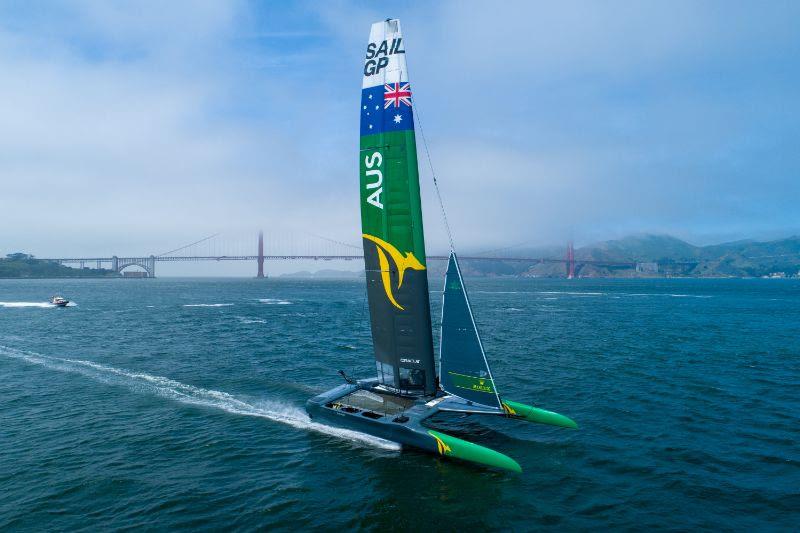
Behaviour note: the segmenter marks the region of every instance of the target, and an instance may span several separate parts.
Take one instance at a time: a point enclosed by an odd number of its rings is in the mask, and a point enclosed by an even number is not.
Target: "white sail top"
[[[404,46],[399,19],[390,19],[372,24],[370,34],[369,43],[366,51],[362,89],[408,81]]]

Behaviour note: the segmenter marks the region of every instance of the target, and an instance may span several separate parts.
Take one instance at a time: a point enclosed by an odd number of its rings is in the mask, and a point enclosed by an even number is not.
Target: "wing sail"
[[[361,104],[360,175],[362,233],[373,344],[380,383],[400,390],[428,394],[435,392],[435,366],[432,337],[428,287],[411,90],[406,69],[405,46],[398,20],[385,20],[372,25],[364,63]]]

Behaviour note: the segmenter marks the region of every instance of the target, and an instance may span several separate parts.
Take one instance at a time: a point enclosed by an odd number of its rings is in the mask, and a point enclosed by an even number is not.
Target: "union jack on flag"
[[[411,98],[410,84],[406,83],[402,84],[398,83],[392,84],[384,84],[384,109],[388,108],[392,105],[397,108],[402,103],[409,107],[412,105]]]

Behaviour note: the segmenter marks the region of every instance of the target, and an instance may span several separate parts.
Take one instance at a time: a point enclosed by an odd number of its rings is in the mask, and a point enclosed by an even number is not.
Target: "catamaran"
[[[361,216],[368,300],[377,377],[355,381],[340,371],[346,383],[307,401],[307,411],[314,420],[366,433],[423,451],[521,473],[521,467],[514,459],[488,448],[448,435],[425,424],[437,412],[448,412],[498,416],[576,429],[575,421],[557,413],[505,399],[498,390],[477,329],[455,251],[451,249],[444,282],[438,375],[434,355],[411,88],[407,73],[404,42],[398,20],[392,19],[372,24],[364,65],[361,104],[360,170]]]

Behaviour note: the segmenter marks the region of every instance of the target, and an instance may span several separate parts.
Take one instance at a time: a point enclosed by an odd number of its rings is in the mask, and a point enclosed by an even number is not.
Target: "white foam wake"
[[[255,318],[243,316],[236,316],[237,319],[243,324],[263,324],[267,323],[267,321],[263,319],[259,318]]]
[[[57,307],[47,302],[0,302],[0,307],[11,308],[54,308]]]
[[[223,307],[232,306],[235,304],[231,303],[211,303],[213,304],[206,303],[203,303],[199,304],[184,304],[183,307]]]
[[[702,299],[711,298],[714,296],[708,295],[698,295],[682,294],[660,293],[629,293],[627,294],[621,293],[627,296],[641,297],[644,296],[661,296],[679,298],[700,298]]]
[[[312,421],[301,408],[280,402],[264,401],[253,403],[238,398],[227,393],[188,385],[165,377],[130,371],[83,360],[53,357],[4,346],[0,346],[0,355],[42,366],[48,369],[79,374],[103,383],[123,386],[134,392],[154,395],[190,405],[216,408],[233,414],[263,418],[273,421],[283,423],[296,428],[318,432],[357,443],[390,450],[400,450],[399,444],[358,432],[324,425]]]
[[[602,296],[606,294],[602,292],[596,292],[574,291],[535,291],[536,294],[556,295],[560,294],[572,296]]]
[[[291,304],[291,302],[286,300],[270,298],[262,298],[264,299],[259,299],[259,302],[266,304],[279,305],[287,305]]]

